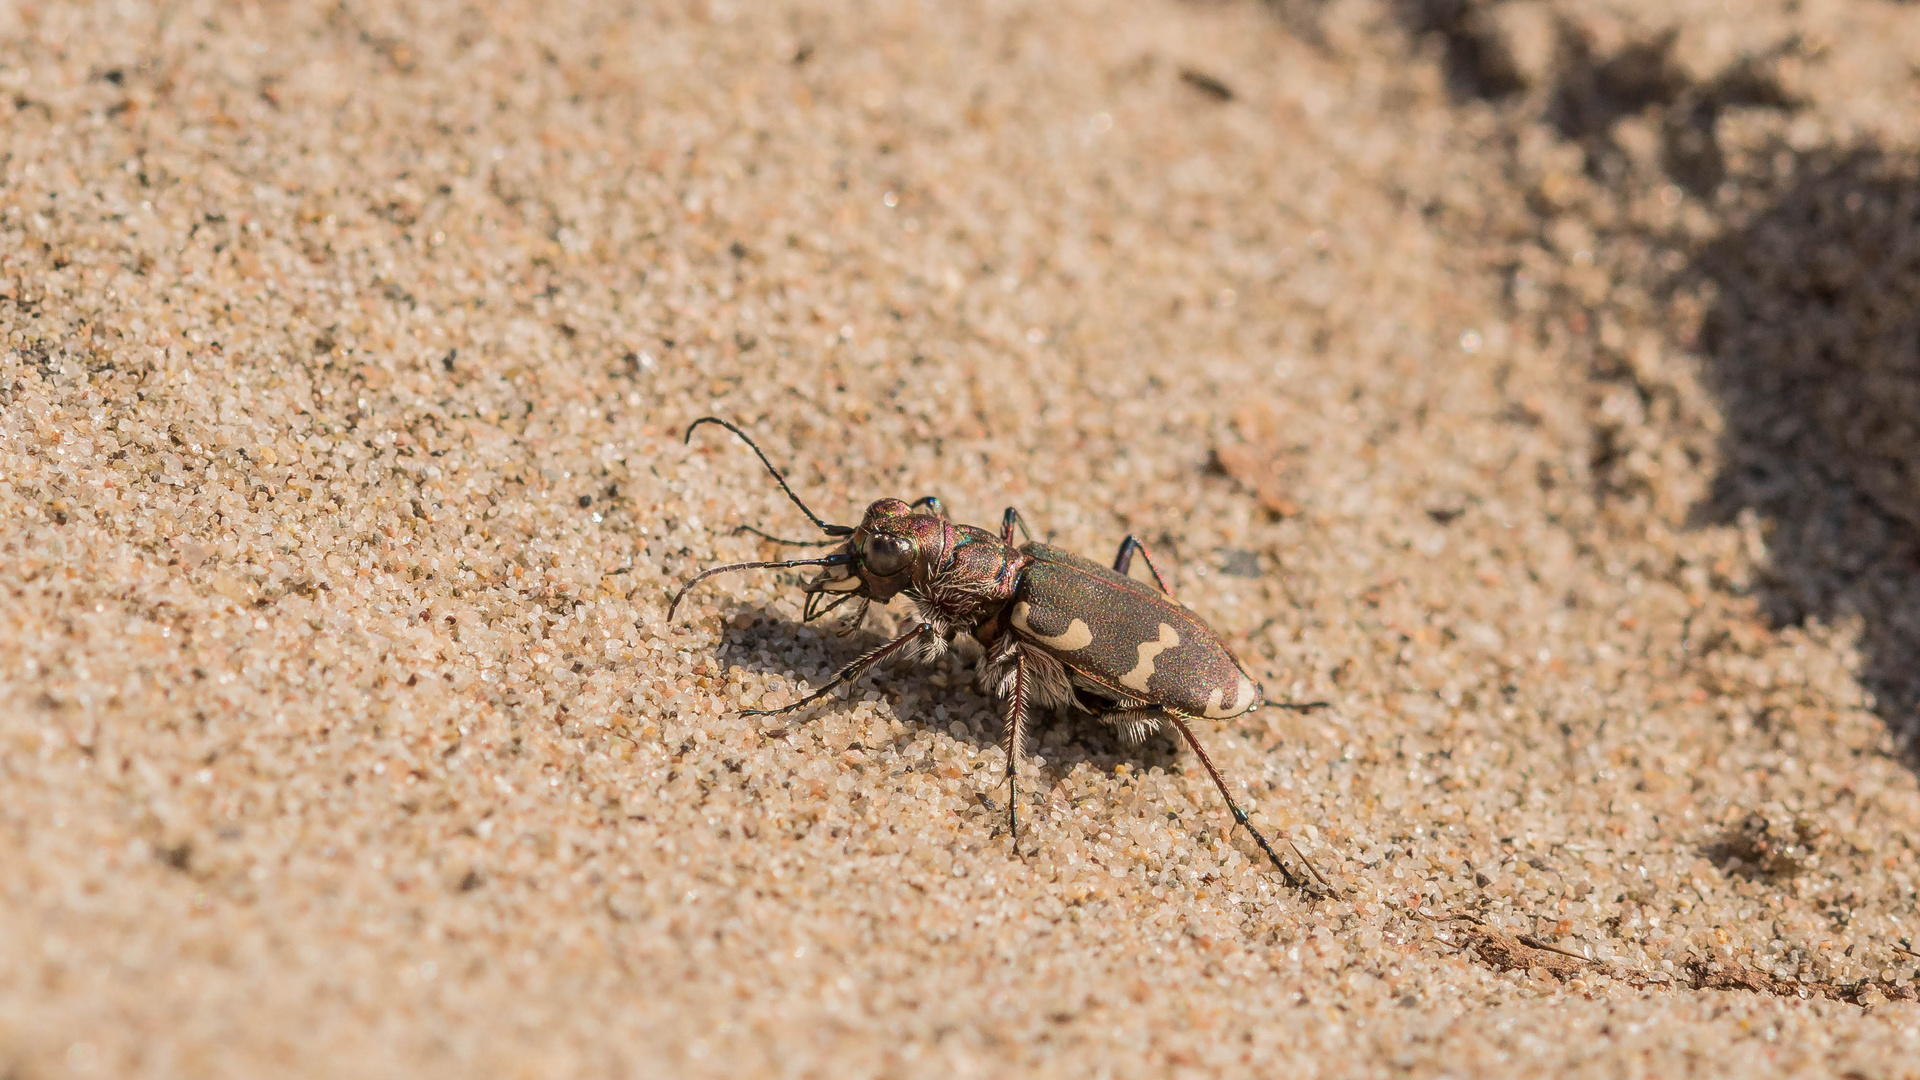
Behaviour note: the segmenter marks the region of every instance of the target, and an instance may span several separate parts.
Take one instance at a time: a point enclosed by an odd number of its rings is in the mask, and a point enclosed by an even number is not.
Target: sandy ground
[[[1920,9],[1872,0],[1753,3],[1200,2],[394,5],[4,4],[0,20],[0,1075],[1431,1076],[1920,1075],[1920,840],[1920,366]],[[803,535],[806,523],[724,431],[678,436],[707,412],[749,427],[822,515],[851,522],[872,498],[939,493],[959,518],[989,525],[1012,503],[1059,545],[1102,559],[1131,531],[1279,698],[1332,704],[1209,725],[1201,734],[1266,831],[1293,839],[1338,886],[1320,900],[1290,890],[1231,824],[1194,756],[1162,736],[1131,750],[1094,724],[1047,723],[1035,735],[1022,851],[1003,835],[997,717],[958,661],[887,669],[838,700],[774,721],[739,714],[792,701],[894,626],[899,604],[847,639],[801,619],[794,570],[716,578],[666,621],[666,596],[698,567],[778,553],[735,525]]]

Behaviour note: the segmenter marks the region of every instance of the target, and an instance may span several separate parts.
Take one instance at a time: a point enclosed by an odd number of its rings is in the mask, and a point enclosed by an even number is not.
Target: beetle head
[[[925,565],[945,550],[948,525],[941,516],[917,512],[901,499],[887,498],[871,503],[858,527],[836,553],[847,555],[847,561],[829,568],[804,586],[808,597],[806,617],[810,619],[840,602],[840,598],[855,598],[883,603],[926,576]]]

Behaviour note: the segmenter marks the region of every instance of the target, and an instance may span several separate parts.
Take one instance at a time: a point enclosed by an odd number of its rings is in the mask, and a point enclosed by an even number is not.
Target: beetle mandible
[[[1305,872],[1290,867],[1249,820],[1189,725],[1199,720],[1230,720],[1266,703],[1261,690],[1220,637],[1171,595],[1143,543],[1130,534],[1121,544],[1111,568],[1032,539],[1016,509],[1006,509],[999,533],[950,521],[936,496],[909,502],[887,497],[871,503],[857,528],[828,523],[809,509],[747,433],[723,419],[707,415],[689,425],[686,440],[704,423],[723,426],[751,447],[789,499],[830,539],[823,541],[786,541],[745,525],[742,529],[784,544],[841,544],[823,558],[739,563],[710,568],[690,579],[670,600],[669,619],[688,590],[709,576],[741,569],[817,566],[823,571],[805,584],[804,620],[810,621],[852,600],[859,605],[846,621],[849,631],[872,605],[904,594],[918,614],[912,629],[848,662],[820,689],[781,709],[745,711],[745,715],[775,715],[801,709],[903,651],[931,661],[944,653],[958,633],[970,634],[985,649],[977,671],[981,689],[1000,702],[1008,791],[1008,828],[1018,851],[1017,770],[1032,709],[1089,712],[1134,745],[1167,722],[1194,751],[1240,824],[1290,883],[1323,892],[1327,883],[1289,841]],[[1127,575],[1135,552],[1145,560],[1159,591]],[[1314,702],[1276,706],[1303,709],[1325,704]],[[1013,544],[1016,527],[1027,542]]]

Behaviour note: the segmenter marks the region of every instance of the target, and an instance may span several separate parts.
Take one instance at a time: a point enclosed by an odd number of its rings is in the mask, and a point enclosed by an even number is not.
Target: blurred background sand
[[[1916,885],[1920,703],[1920,10],[1879,0],[1724,3],[1422,2],[402,4],[6,4],[0,16],[0,1076],[241,1075],[1862,1075],[1920,1075]],[[800,621],[793,571],[717,578],[665,622],[666,595],[697,568],[779,551],[733,528],[804,529],[745,448],[688,420],[712,412],[746,425],[828,519],[853,522],[870,499],[938,492],[959,519],[990,524],[1011,503],[1057,544],[1102,559],[1131,531],[1280,699],[1331,701],[1328,711],[1257,713],[1201,732],[1265,830],[1294,839],[1341,888],[1321,901],[1289,891],[1230,822],[1193,756],[1162,737],[1131,750],[1092,725],[1041,724],[1027,783],[1031,849],[1016,857],[1003,834],[997,716],[958,663],[886,669],[834,703],[769,722],[738,713],[791,701],[893,626],[888,612],[848,639]]]

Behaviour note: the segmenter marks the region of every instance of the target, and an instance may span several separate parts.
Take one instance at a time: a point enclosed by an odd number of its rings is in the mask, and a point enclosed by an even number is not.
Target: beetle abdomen
[[[1188,610],[1144,583],[1046,545],[1034,543],[1021,548],[1036,561],[1029,566],[1009,612],[1010,625],[1029,643],[1039,646],[1088,679],[1112,691],[1115,697],[1171,708],[1190,715],[1221,719],[1242,715],[1262,700],[1260,686],[1248,677],[1216,634]]]

